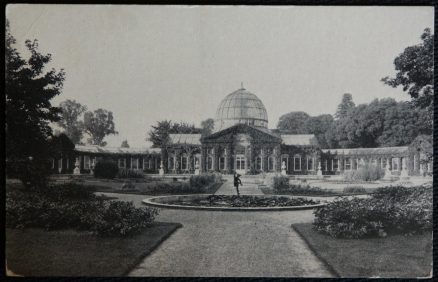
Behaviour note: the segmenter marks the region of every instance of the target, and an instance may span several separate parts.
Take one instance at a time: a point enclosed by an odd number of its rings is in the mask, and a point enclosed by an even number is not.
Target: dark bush
[[[123,168],[119,168],[121,169],[118,169],[117,177],[120,178],[144,178],[144,175],[142,171],[138,170]]]
[[[219,176],[218,176],[214,174],[210,173],[208,174],[204,174],[191,176],[189,182],[191,187],[195,189],[199,189],[206,188],[206,186],[215,182],[219,182]]]
[[[366,193],[366,189],[364,187],[360,186],[348,186],[344,188],[343,191],[344,194],[353,194]]]
[[[39,189],[45,187],[47,184],[49,175],[52,173],[50,161],[45,159],[25,159],[21,160],[6,161],[6,173],[7,177],[19,179],[27,189]]]
[[[313,187],[307,184],[289,184],[288,178],[283,176],[281,177],[275,177],[274,180],[274,186],[273,184],[275,194],[280,194],[303,195],[328,195],[335,194],[335,193],[326,189],[323,189],[319,187]]]
[[[338,198],[325,206],[317,208],[314,212],[315,216],[314,227],[317,230],[333,237],[348,238],[352,238],[373,237],[378,236],[383,237],[389,234],[396,234],[401,233],[408,234],[419,233],[432,228],[432,186],[428,187],[390,187],[378,189],[377,192],[370,197],[361,199],[357,198],[350,199],[344,198]]]
[[[289,178],[285,176],[276,176],[274,177],[273,178],[273,188],[274,190],[278,190],[287,189],[289,186]]]
[[[137,233],[144,228],[148,226],[153,222],[155,217],[158,213],[157,209],[145,208],[147,207],[140,208],[136,208],[132,202],[127,202],[111,201],[102,212],[97,214],[98,220],[94,220],[93,230],[100,235],[118,235],[125,236],[125,235]]]
[[[87,189],[73,186],[75,185],[66,185],[61,187],[54,186],[42,191],[25,192],[20,190],[11,190],[7,192],[6,199],[6,227],[13,228],[22,228],[31,227],[44,228],[49,230],[56,229],[74,229],[91,231],[99,235],[117,235],[124,236],[138,232],[143,228],[153,222],[158,210],[151,208],[135,208],[132,203],[118,202],[112,202],[88,193]]]
[[[94,176],[97,178],[101,178],[112,179],[116,177],[119,171],[117,163],[111,160],[101,160],[96,163],[94,170]]]

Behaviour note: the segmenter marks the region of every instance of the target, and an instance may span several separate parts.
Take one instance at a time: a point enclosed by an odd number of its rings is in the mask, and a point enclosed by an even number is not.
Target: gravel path
[[[138,265],[129,275],[134,276],[175,276],[258,277],[333,277],[322,262],[317,259],[297,233],[289,226],[293,223],[313,221],[313,215],[311,210],[272,212],[229,212],[161,209],[157,221],[181,222],[184,226],[179,229]],[[118,197],[122,200],[134,201],[137,206],[141,206],[141,201],[146,196],[134,195],[112,194],[107,195]]]

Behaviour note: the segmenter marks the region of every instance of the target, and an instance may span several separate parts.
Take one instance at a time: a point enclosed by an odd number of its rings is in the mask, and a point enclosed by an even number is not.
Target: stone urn
[[[319,162],[318,165],[317,172],[317,176],[322,178],[323,176],[321,168],[321,162]]]

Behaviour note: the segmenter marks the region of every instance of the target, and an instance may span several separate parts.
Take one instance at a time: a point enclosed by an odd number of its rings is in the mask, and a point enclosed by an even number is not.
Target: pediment
[[[202,143],[213,143],[218,142],[222,143],[227,142],[232,142],[238,139],[248,139],[248,141],[259,143],[260,142],[270,142],[279,143],[281,142],[281,138],[271,133],[266,129],[262,129],[244,124],[239,124],[214,133],[206,137],[202,138]]]

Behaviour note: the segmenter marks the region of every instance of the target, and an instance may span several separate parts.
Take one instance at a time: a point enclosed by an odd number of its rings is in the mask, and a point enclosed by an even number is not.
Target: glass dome
[[[226,128],[240,123],[267,128],[268,124],[267,112],[261,100],[254,94],[243,88],[241,88],[226,96],[221,102],[216,112],[215,131],[219,131]]]

